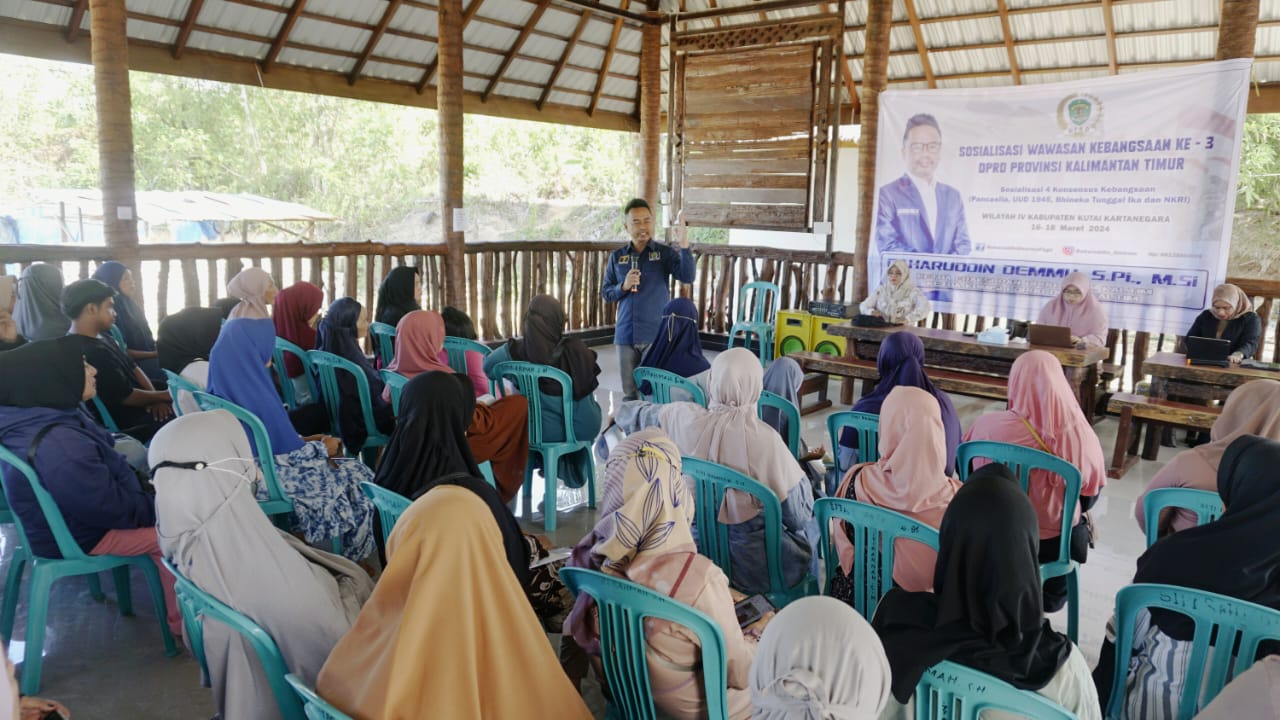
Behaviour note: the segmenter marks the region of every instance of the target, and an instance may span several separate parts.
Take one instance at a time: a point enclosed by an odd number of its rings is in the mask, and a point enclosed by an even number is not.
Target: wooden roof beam
[[[306,0],[295,0],[285,19],[279,33],[273,42],[268,54],[260,64],[263,72],[269,72],[283,48],[294,25],[305,6]]]
[[[616,47],[622,26],[622,18],[615,19],[615,21],[608,49],[603,60],[595,89],[587,111],[589,116],[594,115],[613,56],[613,52]],[[629,6],[629,0],[624,0],[623,5],[624,9]]]
[[[923,37],[920,21],[915,9],[913,0],[903,0],[918,51],[924,74],[929,87],[936,88],[936,82],[928,56],[928,50]]]
[[[513,60],[528,38],[530,34],[539,22],[549,4],[550,0],[540,0],[534,9],[529,19],[524,23],[524,27],[503,59],[498,69],[481,95],[482,101],[487,101],[493,91],[497,86]]]
[[[629,3],[624,3],[621,8],[616,8],[595,0],[558,0],[561,2],[580,7],[592,11],[598,11],[607,14],[645,24],[650,24],[656,21],[643,14],[629,11]]]
[[[390,23],[401,4],[403,0],[390,0],[379,23],[375,28],[369,40],[348,77],[348,83],[354,85],[371,56],[374,50],[387,29]]]
[[[432,78],[438,68],[439,58],[438,45],[437,48],[437,53],[435,58],[427,65],[423,75],[416,89],[417,93],[422,94],[429,85]],[[465,33],[466,28],[469,22],[474,18],[484,0],[472,0],[464,12],[461,21],[461,32]],[[466,49],[465,40],[462,48]]]
[[[568,60],[586,27],[591,22],[592,14],[591,10],[584,10],[577,26],[568,41],[560,59],[555,66],[545,87],[536,103],[536,108],[541,109],[547,100]]]
[[[1109,74],[1113,75],[1118,74],[1118,63],[1114,22],[1114,18],[1112,8],[1112,0],[1102,0],[1101,5],[1101,10],[1103,14],[1103,19],[1106,44]]]
[[[176,60],[181,58],[192,32],[195,28],[197,19],[203,5],[204,0],[192,0],[187,13],[182,22],[172,50],[172,56]]]
[[[88,4],[88,0],[76,0],[66,31],[66,40],[70,43],[75,42],[79,35]]]
[[[1014,85],[1021,85],[1021,74],[1019,68],[1010,25],[1006,0],[997,0],[997,8],[1000,15],[1000,20],[1005,48],[1006,48],[1011,75]]]

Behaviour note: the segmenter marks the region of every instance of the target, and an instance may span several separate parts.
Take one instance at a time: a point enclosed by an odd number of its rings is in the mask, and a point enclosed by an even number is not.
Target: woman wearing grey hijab
[[[58,267],[45,263],[36,263],[27,268],[21,275],[18,291],[18,300],[13,314],[20,334],[30,342],[53,339],[66,335],[70,327],[70,319],[65,316],[61,308],[61,297],[63,289],[63,276]]]
[[[187,414],[169,423],[154,436],[149,455],[156,492],[157,529],[161,551],[180,573],[209,594],[252,619],[274,639],[289,670],[312,686],[333,645],[349,630],[374,585],[365,571],[346,559],[311,548],[273,526],[254,498],[259,477],[247,437],[240,423],[225,410]],[[205,623],[203,637],[210,682],[220,716],[229,720],[277,720],[281,716],[252,648],[235,632],[216,622]]]

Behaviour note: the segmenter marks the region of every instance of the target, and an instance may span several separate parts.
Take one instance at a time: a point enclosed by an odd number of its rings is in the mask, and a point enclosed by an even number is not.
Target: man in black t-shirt
[[[157,390],[136,364],[113,341],[102,338],[115,323],[113,288],[99,281],[87,278],[67,285],[62,296],[62,310],[72,322],[71,333],[80,337],[85,360],[97,370],[97,395],[121,431],[145,443],[165,421],[173,417],[171,398],[167,392]]]

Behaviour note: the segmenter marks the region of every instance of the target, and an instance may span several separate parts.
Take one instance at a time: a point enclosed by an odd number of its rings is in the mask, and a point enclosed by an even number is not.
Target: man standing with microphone
[[[696,267],[681,218],[673,225],[673,238],[679,250],[653,241],[654,216],[646,200],[635,198],[624,206],[625,227],[632,241],[611,254],[602,285],[602,296],[608,302],[619,303],[614,342],[617,349],[625,399],[632,400],[639,398],[633,374],[645,351],[655,338],[660,326],[662,309],[670,299],[669,284],[672,276],[684,284],[694,282]]]

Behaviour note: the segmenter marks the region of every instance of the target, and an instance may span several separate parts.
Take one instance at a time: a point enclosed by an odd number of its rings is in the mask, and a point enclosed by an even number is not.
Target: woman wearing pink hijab
[[[228,282],[227,289],[228,295],[241,301],[230,312],[228,319],[246,318],[255,319],[271,319],[271,313],[267,306],[272,305],[278,292],[274,282],[270,275],[260,268],[250,267],[237,274]]]
[[[1102,446],[1066,380],[1060,363],[1051,353],[1034,349],[1021,355],[1012,365],[1008,385],[1008,410],[984,414],[978,418],[962,440],[992,440],[1042,450],[1069,462],[1080,470],[1082,476],[1080,499],[1073,522],[1071,557],[1081,563],[1086,560],[1090,534],[1081,513],[1093,505],[1106,481],[1106,465]],[[1040,561],[1056,560],[1059,550],[1061,518],[1064,501],[1062,480],[1055,474],[1038,469],[1030,474],[1028,493],[1040,521]],[[1066,580],[1060,576],[1044,583],[1044,601],[1046,612],[1056,612],[1066,602]],[[974,462],[975,469],[990,462],[981,459]]]
[[[1045,305],[1036,320],[1037,324],[1070,327],[1072,343],[1077,344],[1083,343],[1088,346],[1105,346],[1109,327],[1107,315],[1101,303],[1092,295],[1090,281],[1084,273],[1074,272],[1064,278],[1060,294]]]
[[[938,402],[933,395],[917,387],[902,385],[891,390],[882,406],[879,417],[879,462],[855,465],[848,471],[836,493],[836,497],[853,499],[905,514],[935,529],[939,527],[946,508],[960,487],[960,482],[947,476],[946,435]],[[895,546],[894,581],[908,592],[932,591],[937,552],[923,544],[908,540],[899,540]],[[846,579],[852,571],[854,548],[843,523],[838,522],[834,537],[840,565],[831,587],[831,595],[852,604],[852,587]]]

